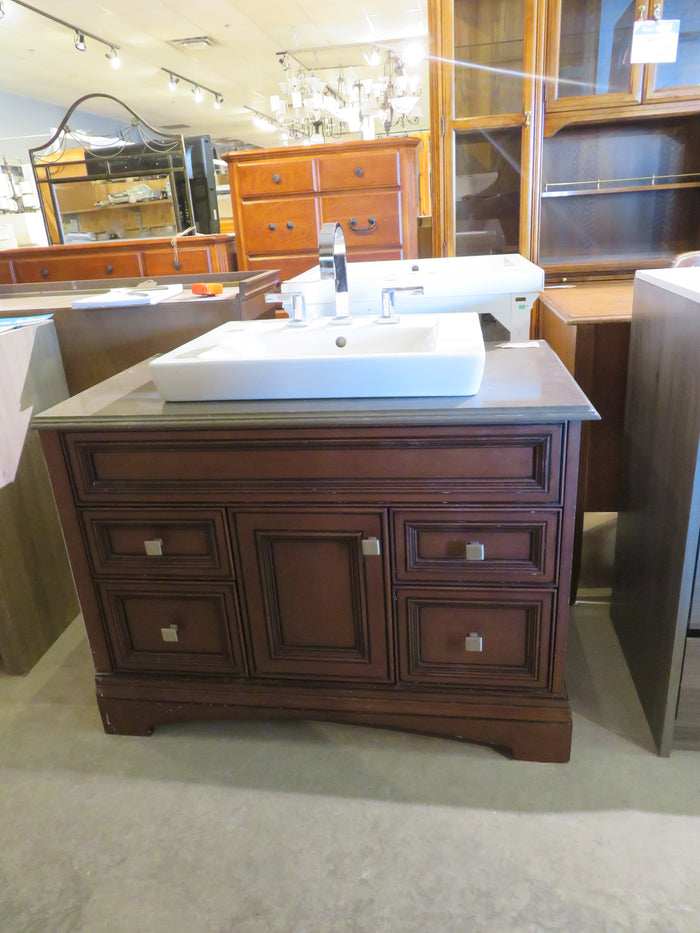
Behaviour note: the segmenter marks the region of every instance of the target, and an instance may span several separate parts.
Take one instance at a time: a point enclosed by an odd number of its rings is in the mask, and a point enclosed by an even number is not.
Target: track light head
[[[5,14],[4,4],[3,0],[0,0],[0,19],[4,18]]]
[[[177,89],[177,85],[179,82],[179,78],[178,78],[172,74],[169,74],[168,87],[170,91],[174,93]]]
[[[223,98],[220,94],[216,94],[214,98],[214,102],[213,104],[214,108],[218,110],[220,109],[223,102]]]
[[[203,93],[199,86],[195,85],[192,89],[192,94],[195,102],[200,103],[203,99]]]
[[[110,47],[110,50],[105,56],[114,70],[120,69],[121,65],[121,59],[117,51],[114,47]]]
[[[86,44],[84,34],[76,31],[74,39],[74,45],[77,50],[82,52],[86,50]]]

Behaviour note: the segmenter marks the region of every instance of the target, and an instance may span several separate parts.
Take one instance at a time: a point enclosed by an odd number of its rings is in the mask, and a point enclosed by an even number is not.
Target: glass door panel
[[[650,76],[646,96],[650,98],[671,97],[698,97],[698,85],[700,85],[700,0],[664,0],[662,16],[666,20],[680,19],[680,30],[676,62],[660,64],[649,68]]]
[[[454,115],[456,119],[519,113],[523,111],[525,0],[503,0],[497,4],[490,0],[454,0]]]
[[[475,131],[455,134],[455,254],[459,256],[511,252],[519,252],[519,236],[521,189],[521,148],[522,128],[514,127],[505,129]]]
[[[550,74],[556,80],[548,85],[548,108],[565,101],[567,106],[610,106],[640,99],[641,68],[630,64],[631,43],[635,18],[639,12],[638,4],[629,0],[561,0],[561,4],[553,2],[550,8],[559,12],[554,18],[555,34],[550,36]]]

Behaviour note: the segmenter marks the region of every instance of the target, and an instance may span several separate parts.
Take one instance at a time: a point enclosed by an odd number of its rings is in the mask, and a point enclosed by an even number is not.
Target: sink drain
[[[335,341],[335,345],[340,348],[341,348],[345,347],[347,343],[347,339],[343,336],[338,336]]]

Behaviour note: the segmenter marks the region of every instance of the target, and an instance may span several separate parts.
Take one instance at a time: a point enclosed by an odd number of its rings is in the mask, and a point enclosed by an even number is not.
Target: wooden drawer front
[[[48,281],[66,281],[74,279],[87,279],[111,277],[115,278],[141,276],[143,272],[137,251],[135,251],[126,253],[104,253],[98,256],[81,254],[72,257],[33,259],[19,259],[15,261],[17,281],[21,283]]]
[[[394,556],[395,578],[401,581],[451,582],[458,583],[555,584],[557,564],[557,544],[559,517],[558,512],[482,512],[445,510],[434,511],[396,512],[393,517],[395,552]]]
[[[269,195],[279,195],[312,192],[316,190],[313,159],[311,157],[294,159],[256,162],[236,165],[234,169],[237,182],[238,192],[241,198]]]
[[[371,249],[371,243],[368,243],[369,249],[363,248],[361,251],[354,247],[348,256],[348,262],[373,262],[395,260],[399,260],[405,258],[409,258],[404,255],[404,250],[400,247],[392,249],[383,248],[379,249]]]
[[[175,432],[143,432],[70,433],[66,439],[78,497],[85,502],[120,501],[126,504],[138,499],[151,503],[196,494],[197,500],[220,503],[223,490],[243,498],[253,493],[287,501],[290,494],[301,494],[314,500],[337,501],[341,493],[351,501],[396,500],[412,502],[475,502],[533,504],[556,504],[561,496],[561,453],[563,425],[546,424],[523,426],[440,428],[307,428],[303,432],[254,430],[189,432],[186,441]]]
[[[339,222],[342,226],[348,253],[358,250],[366,250],[376,246],[382,247],[400,245],[402,241],[400,192],[378,192],[370,194],[338,195],[325,196],[322,200],[322,214],[323,222]]]
[[[272,253],[307,249],[318,241],[318,221],[317,202],[314,197],[248,202],[241,205],[245,231],[245,242],[248,253]]]
[[[231,576],[232,572],[225,521],[222,513],[214,510],[198,510],[188,515],[187,510],[126,512],[89,510],[82,513],[82,521],[94,570],[97,575],[144,575],[148,577],[193,576]]]
[[[139,671],[213,674],[217,673],[244,674],[245,668],[235,596],[231,588],[225,586],[178,584],[171,582],[154,584],[140,582],[104,583],[98,586],[115,666],[119,671]]]
[[[184,274],[210,273],[214,271],[211,252],[206,246],[197,248],[178,248],[177,258],[173,249],[145,250],[142,257],[143,262],[144,274],[149,276],[172,275],[177,273]]]
[[[0,284],[10,284],[14,283],[12,264],[11,262],[4,260],[0,260]]]
[[[292,256],[258,256],[248,259],[247,268],[251,270],[279,270],[280,281],[285,281],[314,267],[319,261],[318,252]]]
[[[291,513],[239,513],[235,516],[251,648],[251,669],[255,676],[386,682],[393,678],[385,596],[385,560],[383,544],[386,539],[384,514],[327,511]],[[363,554],[363,540],[379,542],[379,553]]]
[[[395,186],[399,185],[399,154],[395,151],[380,153],[361,153],[346,155],[329,155],[319,157],[319,171],[320,187],[322,191],[337,189],[360,189]]]
[[[401,681],[500,688],[507,686],[531,688],[548,688],[548,662],[553,598],[550,592],[529,591],[509,592],[499,589],[466,592],[455,589],[399,589],[397,593],[399,640],[400,676]],[[481,638],[481,650],[475,650]]]

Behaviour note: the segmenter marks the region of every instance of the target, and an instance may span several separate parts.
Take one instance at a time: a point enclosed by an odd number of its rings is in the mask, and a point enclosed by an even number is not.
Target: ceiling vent
[[[163,123],[160,128],[171,131],[178,131],[192,128],[191,125],[178,123],[179,124],[172,124],[168,125]]]
[[[169,40],[170,45],[180,49],[200,49],[213,46],[215,43],[213,39],[207,36],[197,36],[195,37],[191,37]]]

